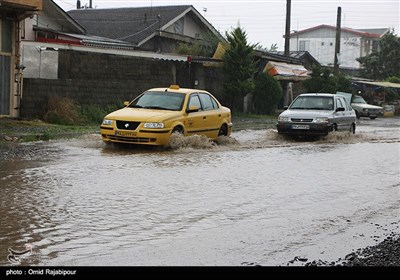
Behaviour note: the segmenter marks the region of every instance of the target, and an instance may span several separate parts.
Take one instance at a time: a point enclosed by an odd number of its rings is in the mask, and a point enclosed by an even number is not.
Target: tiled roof
[[[82,9],[69,11],[68,14],[84,27],[89,35],[94,35],[129,42],[136,45],[150,36],[155,32],[175,19],[175,20],[194,7],[190,5],[182,5],[180,6],[167,6],[151,7],[129,8],[97,9]]]

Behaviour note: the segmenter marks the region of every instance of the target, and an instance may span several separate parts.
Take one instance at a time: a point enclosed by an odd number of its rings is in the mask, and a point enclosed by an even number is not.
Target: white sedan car
[[[357,118],[364,117],[369,117],[370,119],[374,119],[381,115],[383,115],[383,107],[368,104],[361,96],[355,95],[351,102],[351,106],[352,106],[356,113]]]
[[[355,134],[356,124],[356,116],[355,112],[342,95],[323,93],[304,93],[296,97],[296,98],[285,111],[280,114],[278,118],[277,129],[279,134],[285,134],[295,136],[318,135],[326,135],[332,131],[349,131]]]

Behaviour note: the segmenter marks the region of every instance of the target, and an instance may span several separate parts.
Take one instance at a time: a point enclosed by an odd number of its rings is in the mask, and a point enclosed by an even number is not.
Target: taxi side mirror
[[[189,107],[186,111],[187,113],[196,112],[197,112],[201,109],[197,106],[189,106]]]
[[[124,107],[127,107],[128,106],[130,102],[128,101],[124,101],[123,103]]]

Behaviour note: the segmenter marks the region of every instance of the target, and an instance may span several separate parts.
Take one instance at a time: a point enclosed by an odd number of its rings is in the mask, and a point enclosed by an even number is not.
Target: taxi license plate
[[[292,125],[292,129],[307,129],[305,130],[310,129],[310,126],[308,125]]]
[[[136,135],[136,132],[130,132],[120,131],[116,131],[115,134],[115,136],[128,137],[136,137],[137,133]]]

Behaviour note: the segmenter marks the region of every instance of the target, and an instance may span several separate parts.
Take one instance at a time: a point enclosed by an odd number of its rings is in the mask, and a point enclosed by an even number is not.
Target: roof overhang
[[[353,82],[365,84],[376,86],[385,87],[400,88],[400,84],[398,83],[384,82],[368,81],[364,81],[357,80],[353,81]]]
[[[16,20],[20,21],[37,13],[42,10],[42,0],[33,0],[27,1],[29,0],[1,0],[0,3],[1,10],[9,13],[14,14]]]
[[[38,42],[24,41],[21,43],[25,46],[41,47],[45,48],[77,51],[97,53],[116,55],[154,59],[162,60],[173,61],[187,62],[189,56],[185,55],[181,55],[164,53],[159,53],[143,51],[118,49],[106,48],[93,47],[89,46],[68,44],[56,43]]]
[[[266,65],[263,70],[263,73],[267,73],[274,77],[274,78],[278,80],[297,81],[301,81],[306,80],[310,78],[309,74],[308,76],[309,71],[301,65],[296,64],[292,64],[281,62],[269,61]]]

